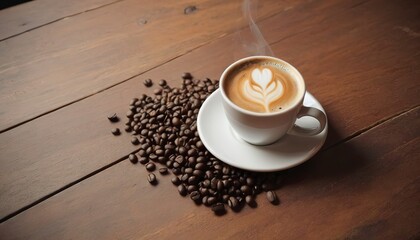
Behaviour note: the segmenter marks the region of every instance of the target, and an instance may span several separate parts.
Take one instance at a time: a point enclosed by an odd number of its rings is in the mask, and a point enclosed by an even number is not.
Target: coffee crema
[[[223,85],[224,90],[228,98],[235,104],[240,107],[250,111],[261,113],[277,112],[286,109],[297,101],[298,93],[299,90],[297,84],[293,78],[289,73],[285,71],[284,67],[275,61],[262,59],[260,60],[253,60],[239,65],[230,71],[226,76]]]

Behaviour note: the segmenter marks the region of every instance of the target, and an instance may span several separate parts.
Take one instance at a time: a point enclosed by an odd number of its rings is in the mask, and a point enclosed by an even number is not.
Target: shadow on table
[[[358,148],[352,141],[347,141],[334,145],[334,142],[337,143],[337,139],[343,139],[333,125],[330,124],[327,143],[328,145],[324,148],[312,158],[305,163],[289,170],[285,174],[285,180],[284,185],[292,185],[304,183],[307,181],[315,181],[320,180],[325,182],[323,183],[331,183],[352,174],[354,174],[366,165],[367,165],[369,159],[362,153],[363,149]]]

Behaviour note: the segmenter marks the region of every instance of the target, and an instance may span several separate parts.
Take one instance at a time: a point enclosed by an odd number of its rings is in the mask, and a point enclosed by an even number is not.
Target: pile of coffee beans
[[[197,130],[197,116],[200,108],[205,99],[218,88],[218,81],[207,79],[202,80],[194,79],[190,73],[184,73],[182,77],[183,81],[179,88],[170,87],[165,80],[160,80],[158,88],[154,90],[154,96],[149,96],[144,94],[131,100],[128,111],[126,115],[128,120],[125,124],[125,131],[132,134],[131,143],[140,147],[137,152],[129,155],[129,160],[134,164],[139,163],[143,165],[149,173],[147,180],[154,185],[158,182],[157,176],[152,173],[157,169],[161,175],[173,172],[172,183],[177,186],[180,195],[189,197],[196,203],[210,207],[217,214],[224,214],[226,205],[236,212],[246,204],[252,207],[256,207],[255,197],[265,190],[267,200],[274,204],[280,203],[274,190],[280,186],[282,178],[281,173],[259,173],[242,170],[228,165],[215,158],[205,147],[199,137]],[[143,83],[148,87],[153,86],[152,79],[146,79]],[[111,117],[110,122],[118,116]]]

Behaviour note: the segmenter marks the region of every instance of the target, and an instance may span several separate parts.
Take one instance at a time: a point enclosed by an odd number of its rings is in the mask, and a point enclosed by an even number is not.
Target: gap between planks
[[[111,163],[104,166],[76,180],[67,184],[64,186],[48,194],[18,210],[14,212],[9,214],[1,219],[0,220],[0,224],[33,207],[46,200],[83,181],[102,172],[103,171],[127,159],[129,154],[135,153],[138,151],[136,150],[133,151]],[[407,109],[395,114],[391,116],[380,120],[375,123],[352,134],[340,141],[320,151],[319,153],[325,152],[329,150],[347,142],[378,127],[404,115],[408,114],[413,111],[416,111],[420,106],[419,104],[415,106]]]
[[[18,36],[32,31],[45,26],[58,22],[67,18],[72,17],[85,13],[96,10],[101,8],[106,7],[110,5],[124,1],[126,0],[116,0],[116,1],[102,5],[100,6],[85,10],[84,11],[68,15],[40,25],[23,31],[4,38],[2,39],[0,39],[0,42],[13,38]]]

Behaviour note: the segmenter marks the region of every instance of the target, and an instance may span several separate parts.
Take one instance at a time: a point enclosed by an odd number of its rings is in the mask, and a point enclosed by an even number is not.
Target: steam
[[[240,31],[238,34],[239,42],[245,52],[246,55],[250,56],[254,55],[258,55],[275,56],[272,50],[269,46],[259,28],[255,22],[253,16],[255,16],[258,8],[258,0],[244,0],[242,7],[243,16],[245,20],[249,26],[249,31]]]

